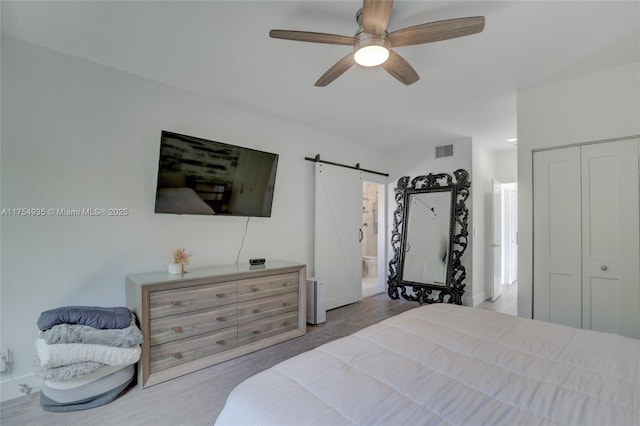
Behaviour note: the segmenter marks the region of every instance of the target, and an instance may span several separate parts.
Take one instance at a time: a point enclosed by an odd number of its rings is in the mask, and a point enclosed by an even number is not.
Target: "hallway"
[[[517,290],[518,286],[517,283],[510,285],[502,285],[502,293],[495,302],[488,300],[477,306],[478,308],[517,316]]]

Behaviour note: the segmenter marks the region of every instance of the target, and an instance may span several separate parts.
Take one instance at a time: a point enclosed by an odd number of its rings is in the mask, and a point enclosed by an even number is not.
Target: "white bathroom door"
[[[507,273],[506,283],[512,285],[517,281],[517,198],[518,194],[517,189],[512,187],[507,189],[509,207],[506,214],[506,235],[504,239],[507,245],[505,249],[507,253],[507,264],[505,269]]]
[[[583,218],[582,222],[583,282],[583,328],[616,333],[635,338],[640,337],[640,268],[639,264],[640,256],[638,165],[638,139],[630,139],[582,146],[582,204]]]
[[[359,301],[362,297],[362,250],[361,246],[362,198],[363,179],[361,171],[320,163],[315,163],[315,218],[314,263],[315,276],[321,281],[325,282],[325,309],[331,309]]]
[[[501,247],[502,235],[502,192],[501,183],[494,178],[492,181],[493,188],[492,199],[492,241],[489,246],[493,261],[493,283],[491,300],[494,301],[501,295],[502,275],[502,251]]]

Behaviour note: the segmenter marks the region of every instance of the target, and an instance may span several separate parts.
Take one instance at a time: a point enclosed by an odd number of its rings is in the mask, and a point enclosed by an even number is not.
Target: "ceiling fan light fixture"
[[[360,65],[367,67],[371,67],[379,65],[383,63],[388,59],[389,55],[390,42],[386,36],[376,36],[362,32],[356,36],[356,41],[354,45],[354,61]]]
[[[355,52],[354,58],[357,63],[362,66],[371,67],[379,65],[383,63],[388,59],[389,55],[389,50],[382,46],[369,45],[361,48]]]

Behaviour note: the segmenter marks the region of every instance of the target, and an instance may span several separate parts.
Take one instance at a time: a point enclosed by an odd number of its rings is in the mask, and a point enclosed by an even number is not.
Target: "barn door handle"
[[[363,232],[361,228],[359,228],[359,242],[362,242],[363,238]]]

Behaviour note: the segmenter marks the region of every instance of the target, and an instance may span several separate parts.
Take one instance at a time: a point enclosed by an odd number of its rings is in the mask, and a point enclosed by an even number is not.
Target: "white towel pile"
[[[135,322],[135,316],[126,308],[104,308],[71,306],[43,312],[38,321],[40,336],[35,343],[38,356],[34,363],[34,372],[44,380],[41,396],[41,406],[48,411],[72,411],[90,408],[109,402],[119,396],[135,378],[135,364],[139,361],[141,352],[142,334]]]

